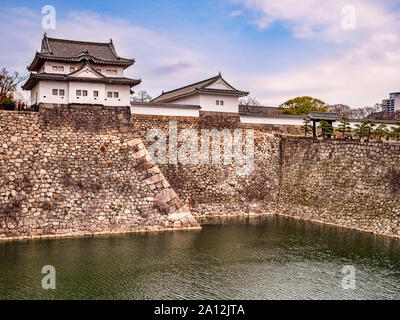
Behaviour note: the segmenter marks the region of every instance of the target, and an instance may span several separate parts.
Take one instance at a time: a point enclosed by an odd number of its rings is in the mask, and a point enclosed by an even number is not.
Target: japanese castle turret
[[[109,106],[130,106],[131,88],[139,84],[141,80],[126,78],[124,74],[125,70],[134,64],[136,60],[119,57],[111,40],[106,43],[102,43],[49,38],[46,33],[43,38],[40,52],[36,52],[35,56],[28,69],[31,73],[29,78],[22,88],[31,91],[31,105],[36,106],[43,104],[63,104],[68,105],[73,104]]]
[[[220,73],[213,77],[166,92],[164,90],[159,96],[147,103],[131,102],[131,114],[144,114],[166,116],[182,116],[199,117],[199,111],[239,114],[239,98],[249,95],[249,92],[236,89],[225,80]]]

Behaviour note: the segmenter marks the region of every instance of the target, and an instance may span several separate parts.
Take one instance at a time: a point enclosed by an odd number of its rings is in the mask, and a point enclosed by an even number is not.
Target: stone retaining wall
[[[153,144],[146,141],[146,132],[153,128],[160,128],[167,134],[169,121],[178,121],[178,130],[193,128],[199,131],[205,128],[229,129],[242,128],[254,129],[255,141],[255,169],[249,176],[239,177],[232,166],[220,165],[189,165],[170,164],[160,165],[161,170],[181,198],[190,205],[193,214],[200,217],[209,216],[264,214],[275,213],[382,234],[397,236],[400,232],[400,145],[372,142],[328,140],[321,141],[303,137],[282,136],[269,126],[245,124],[239,123],[233,114],[202,113],[199,119],[192,118],[186,119],[152,116],[132,115],[132,121],[147,146]]]
[[[155,116],[132,115],[132,123],[148,148],[154,143],[146,140],[146,136],[150,129],[161,129],[169,137],[170,121],[176,122],[178,134],[183,130],[189,128],[195,130],[200,137],[202,129],[216,129],[220,131],[228,128],[232,134],[234,129],[253,129],[255,138],[254,161],[254,169],[249,175],[241,176],[237,174],[238,166],[234,163],[229,165],[223,164],[222,159],[220,164],[213,164],[210,159],[210,164],[184,165],[179,163],[175,164],[168,163],[159,165],[161,170],[181,199],[188,204],[195,216],[232,215],[265,214],[275,213],[275,206],[279,191],[280,141],[280,136],[269,130],[258,125],[241,125],[238,114],[209,112],[200,112],[200,118],[163,117]],[[199,138],[199,154],[201,150],[201,142]],[[221,140],[221,150],[223,150],[223,145]],[[182,144],[177,144],[179,149]]]
[[[178,228],[199,228],[198,224],[176,194],[152,160],[141,141],[129,127],[129,108],[74,108],[51,107],[42,109],[39,113],[0,112],[0,239],[6,238],[88,234],[160,230]]]
[[[0,111],[0,240],[21,237],[56,236],[192,228],[200,228],[195,218],[209,216],[280,214],[393,236],[400,236],[400,145],[377,142],[324,140],[320,141],[308,138],[283,136],[269,127],[240,123],[238,115],[201,112],[200,118],[165,117],[130,115],[129,108],[70,106],[42,106],[39,113]],[[254,169],[247,175],[237,175],[238,164],[192,164],[168,163],[156,165],[147,150],[153,143],[145,139],[150,129],[162,129],[169,139],[170,121],[176,121],[178,134],[184,129],[193,129],[199,134],[206,129],[228,130],[251,129],[254,133]],[[180,141],[177,148],[183,147]]]
[[[278,213],[305,219],[382,234],[393,236],[400,236],[400,145],[372,142],[328,140],[316,141],[312,139],[287,137],[282,140],[283,150],[282,155],[281,184]]]

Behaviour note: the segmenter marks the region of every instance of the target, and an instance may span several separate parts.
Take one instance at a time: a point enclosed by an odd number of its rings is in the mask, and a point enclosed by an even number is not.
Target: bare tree
[[[20,76],[18,72],[14,72],[13,74],[9,73],[6,68],[3,68],[0,72],[0,104],[3,104],[7,99],[11,99],[17,88],[17,87],[25,78]]]
[[[132,102],[148,102],[153,99],[152,98],[148,93],[146,90],[140,90],[136,95],[131,98]]]
[[[328,106],[328,111],[337,113],[341,118],[346,117],[350,119],[357,119],[362,120],[367,118],[371,116],[373,113],[380,112],[382,108],[380,104],[375,104],[374,106],[370,106],[358,108],[350,108],[349,106],[341,104],[336,104],[338,105],[332,105]]]
[[[328,111],[336,113],[338,115],[343,118],[344,117],[350,118],[351,113],[351,109],[349,106],[341,104],[335,104],[337,105],[332,105],[328,106]]]
[[[239,100],[239,104],[245,106],[260,106],[261,104],[258,100],[253,97],[249,96],[248,97],[242,98]]]
[[[380,111],[382,112],[378,112],[372,113],[369,117],[370,119],[383,120],[400,120],[400,111],[390,112]]]

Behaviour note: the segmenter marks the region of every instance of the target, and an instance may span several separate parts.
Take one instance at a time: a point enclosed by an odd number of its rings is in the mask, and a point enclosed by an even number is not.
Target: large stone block
[[[177,195],[174,190],[173,190],[169,188],[163,190],[156,195],[155,200],[161,202],[168,202],[176,197],[177,197]]]

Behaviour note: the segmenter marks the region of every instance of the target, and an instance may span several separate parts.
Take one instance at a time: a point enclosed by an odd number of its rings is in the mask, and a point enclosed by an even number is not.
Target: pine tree
[[[379,125],[377,129],[375,131],[375,133],[374,131],[376,137],[378,137],[378,140],[382,140],[382,137],[385,136],[387,137],[388,133],[387,126],[386,124],[383,124]]]
[[[357,124],[356,125],[355,133],[360,139],[367,136],[367,128],[364,122]]]
[[[390,135],[396,139],[396,140],[400,140],[400,121],[398,121],[395,123],[396,127],[393,127],[390,133]]]
[[[369,120],[366,120],[362,123],[364,123],[366,130],[366,135],[368,138],[369,140],[371,137],[371,135],[373,131],[373,129],[376,125],[373,121]]]
[[[304,122],[303,120],[304,125],[301,128],[302,132],[304,132],[305,136],[307,136],[309,132],[313,131],[312,130],[310,124],[311,120],[308,118],[304,118]]]
[[[322,120],[321,122],[320,120],[320,125],[317,127],[320,128],[322,131],[322,135],[325,137],[329,137],[333,135],[333,129],[332,125],[328,122],[324,120]]]
[[[339,126],[338,127],[338,131],[341,133],[342,137],[346,137],[346,134],[352,132],[352,127],[351,129],[350,123],[348,118],[344,116],[340,122]]]

